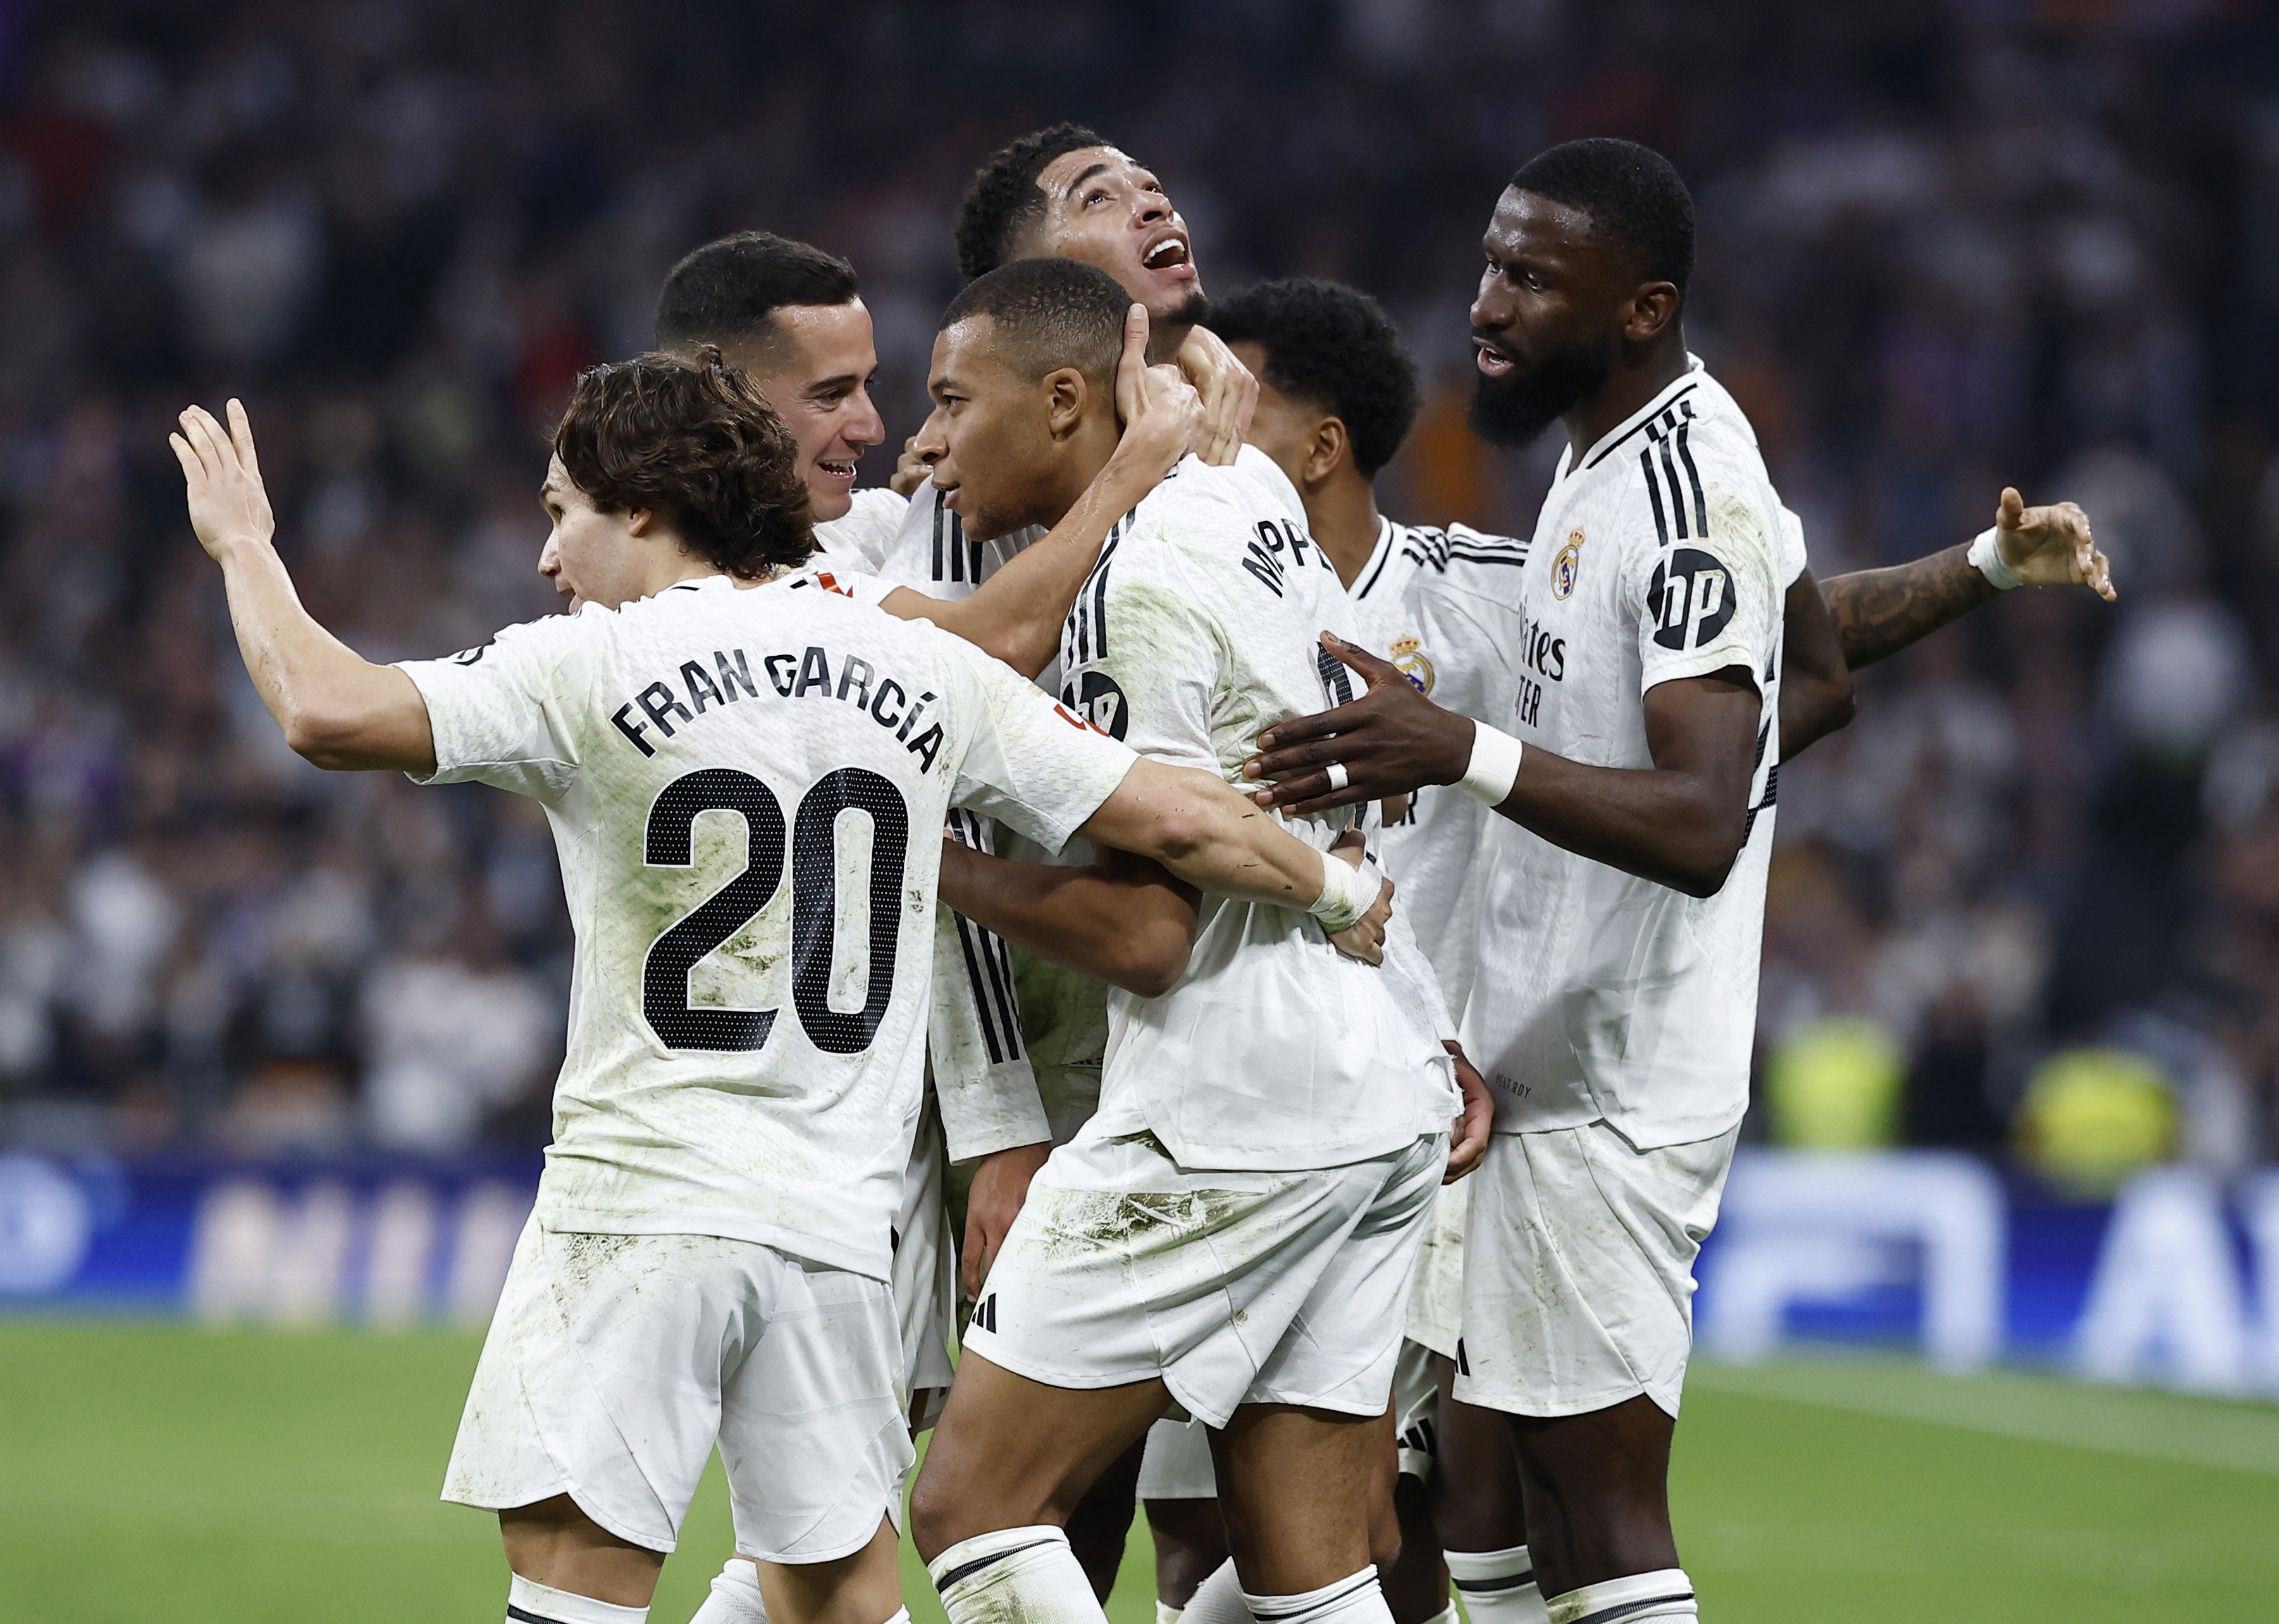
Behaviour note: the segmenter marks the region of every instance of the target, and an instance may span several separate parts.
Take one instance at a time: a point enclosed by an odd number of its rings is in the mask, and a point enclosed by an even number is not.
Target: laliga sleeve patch
[[[1715,640],[1732,619],[1735,603],[1731,573],[1717,557],[1698,548],[1678,547],[1656,566],[1646,590],[1646,606],[1654,620],[1654,640],[1658,646],[1674,651],[1698,649]]]
[[[1063,703],[1095,728],[1118,741],[1124,739],[1128,730],[1128,707],[1124,693],[1110,676],[1095,669],[1082,671],[1076,681],[1064,691]]]

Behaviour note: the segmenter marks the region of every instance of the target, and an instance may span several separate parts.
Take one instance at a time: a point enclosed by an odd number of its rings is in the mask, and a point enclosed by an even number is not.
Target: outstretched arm
[[[1202,406],[1195,393],[1170,366],[1149,367],[1145,363],[1147,327],[1145,307],[1135,303],[1127,318],[1124,350],[1119,364],[1116,396],[1124,432],[1107,463],[1058,524],[965,599],[942,601],[902,587],[886,595],[881,607],[902,618],[932,620],[1033,679],[1056,655],[1062,627],[1115,524],[1160,483],[1202,433]]]
[[[1209,771],[1170,766],[1141,756],[1134,762],[1117,789],[1076,832],[1091,841],[1154,860],[1196,891],[1312,913],[1347,955],[1381,962],[1383,923],[1389,915],[1393,887],[1370,863],[1358,868],[1332,860],[1293,835],[1232,785]]]
[[[1527,748],[1499,813],[1564,848],[1693,895],[1707,897],[1720,889],[1745,840],[1761,701],[1748,670],[1736,665],[1706,676],[1659,683],[1644,695],[1644,718],[1652,768],[1608,768],[1577,762],[1539,748]],[[1459,781],[1469,766],[1476,730],[1474,720],[1432,704],[1392,665],[1324,632],[1323,647],[1366,678],[1369,689],[1361,698],[1329,711],[1279,724],[1259,737],[1262,754],[1245,764],[1247,777],[1278,781],[1256,792],[1257,802],[1305,813]],[[1345,786],[1335,789],[1325,767],[1333,762],[1345,765]]]
[[[1781,761],[1790,760],[1817,739],[1848,724],[1857,710],[1849,670],[1834,620],[1809,568],[1789,586],[1784,602],[1784,640],[1778,696]]]
[[[246,668],[292,749],[321,768],[401,770],[424,778],[435,770],[434,739],[426,707],[411,677],[397,668],[368,663],[326,631],[305,610],[272,542],[275,523],[261,478],[249,418],[240,401],[227,402],[228,430],[200,407],[186,409],[169,440],[185,473],[190,518],[200,542],[223,569],[230,613]]]
[[[1907,564],[1836,577],[1821,585],[1849,668],[1856,670],[1888,657],[1999,595],[1999,591],[1970,559],[1970,545],[1964,543]],[[2108,602],[2117,601],[2106,557],[2097,548],[2086,514],[2071,502],[2028,509],[2015,488],[2005,488],[1999,502],[1994,539],[2002,560],[2025,586],[2087,585]]]
[[[1029,952],[1146,997],[1161,996],[1185,971],[1199,921],[1198,893],[1152,862],[1105,847],[1093,864],[1079,867],[1020,862],[994,856],[946,839],[940,883],[940,898],[961,915]]]

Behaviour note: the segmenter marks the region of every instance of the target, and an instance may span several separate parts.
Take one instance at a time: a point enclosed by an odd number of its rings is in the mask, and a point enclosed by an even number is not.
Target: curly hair
[[[601,512],[614,513],[643,508],[664,517],[686,550],[739,578],[754,579],[805,561],[815,550],[809,498],[792,435],[744,372],[725,365],[718,348],[705,344],[688,360],[656,352],[590,368],[578,375],[572,400],[556,432],[552,447],[570,478]]]
[[[1529,192],[1587,214],[1595,227],[1631,249],[1643,278],[1673,283],[1684,297],[1694,263],[1696,224],[1692,196],[1677,168],[1660,153],[1634,142],[1608,136],[1566,142],[1538,154],[1515,173],[1506,188]]]
[[[1264,380],[1278,392],[1338,417],[1346,425],[1354,464],[1362,476],[1371,479],[1394,456],[1412,426],[1421,402],[1417,370],[1390,318],[1376,299],[1357,289],[1327,280],[1298,278],[1262,283],[1214,310],[1209,326],[1225,343],[1255,342],[1264,351]]]
[[[1018,238],[1045,209],[1045,197],[1036,183],[1042,170],[1058,157],[1081,148],[1109,145],[1104,138],[1086,126],[1064,121],[1018,139],[992,154],[978,172],[961,205],[955,232],[960,271],[969,280],[986,275],[1017,256]]]

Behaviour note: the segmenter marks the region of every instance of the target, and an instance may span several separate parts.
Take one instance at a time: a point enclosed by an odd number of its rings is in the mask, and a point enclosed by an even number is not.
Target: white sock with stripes
[[[649,1608],[621,1606],[541,1584],[518,1575],[511,1575],[506,1617],[509,1624],[646,1624]]]
[[[1028,1624],[1105,1624],[1105,1615],[1061,1528],[1034,1525],[980,1535],[944,1550],[928,1567],[951,1624],[995,1624],[1009,1617]]]
[[[1376,1568],[1372,1566],[1332,1583],[1300,1595],[1257,1596],[1243,1591],[1243,1599],[1255,1624],[1391,1624],[1392,1615],[1382,1592]]]
[[[1208,1575],[1193,1595],[1181,1616],[1181,1624],[1251,1624],[1251,1616],[1231,1558]]]
[[[1653,1621],[1697,1619],[1698,1608],[1692,1583],[1681,1567],[1618,1578],[1574,1590],[1547,1599],[1547,1613],[1551,1624],[1648,1624]]]
[[[733,1557],[725,1564],[722,1572],[711,1581],[710,1594],[689,1624],[768,1624],[768,1618],[758,1583],[756,1563],[741,1557]]]
[[[1547,1613],[1535,1580],[1528,1547],[1523,1544],[1492,1551],[1444,1551],[1443,1558],[1454,1586],[1475,1624],[1544,1624]]]

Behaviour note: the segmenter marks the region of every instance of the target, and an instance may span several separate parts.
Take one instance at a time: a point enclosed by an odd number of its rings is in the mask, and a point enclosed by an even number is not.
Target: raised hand
[[[1221,339],[1199,326],[1192,329],[1175,356],[1179,372],[1201,396],[1205,417],[1202,441],[1195,449],[1205,462],[1216,465],[1232,465],[1246,437],[1257,400],[1258,382]]]
[[[2004,560],[2025,584],[2037,586],[2075,585],[2089,586],[2108,602],[2118,601],[2107,557],[2097,548],[2088,517],[2080,507],[2069,502],[2028,509],[2016,488],[2005,487],[1998,505],[1997,543]]]
[[[907,497],[916,492],[931,476],[931,464],[917,452],[917,436],[914,435],[907,439],[888,482],[888,487],[896,494]]]
[[[1201,449],[1208,430],[1203,400],[1173,365],[1148,365],[1146,359],[1149,326],[1146,307],[1134,302],[1127,314],[1123,352],[1119,359],[1116,387],[1117,412],[1125,429],[1116,454],[1126,461],[1145,463],[1157,480],[1189,452]]]
[[[241,402],[234,397],[226,403],[230,425],[227,430],[203,408],[192,405],[180,414],[179,431],[169,434],[169,441],[185,473],[189,516],[196,533],[209,555],[219,561],[231,544],[247,540],[266,542],[274,533],[274,517],[261,479],[249,420]]]
[[[1368,690],[1362,697],[1334,709],[1278,724],[1259,736],[1260,754],[1244,763],[1245,778],[1272,783],[1252,793],[1257,803],[1305,814],[1408,793],[1423,785],[1455,783],[1469,764],[1475,725],[1471,719],[1433,705],[1396,667],[1325,632],[1320,640],[1324,648],[1364,678]],[[1333,781],[1331,763],[1343,765],[1343,782]]]

